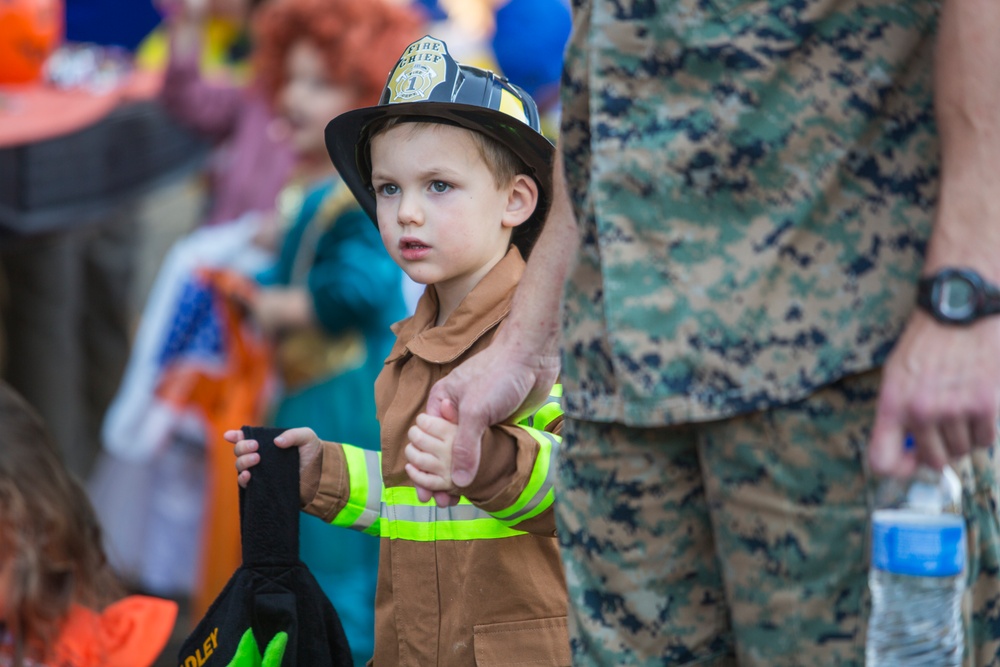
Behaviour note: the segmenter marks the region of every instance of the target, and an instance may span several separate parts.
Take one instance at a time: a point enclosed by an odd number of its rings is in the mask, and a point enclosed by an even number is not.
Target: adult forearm
[[[927,273],[946,265],[971,266],[991,279],[1000,280],[1000,264],[995,260],[1000,244],[1000,190],[996,186],[997,175],[1000,171],[1000,79],[995,72],[1000,59],[1000,4],[993,0],[946,0],[943,5],[935,57],[935,110],[940,134],[942,155],[940,200],[925,269]]]
[[[1000,42],[995,37],[1000,26],[1000,5],[993,0],[945,0],[938,32],[934,79],[935,109],[941,141],[941,187],[936,217],[924,268],[925,275],[945,266],[969,266],[992,280],[1000,280],[1000,264],[994,259],[1000,246],[1000,199],[994,181],[1000,168],[1000,80],[994,72],[1000,59]],[[994,442],[1000,399],[1000,320],[992,316],[967,327],[941,325],[920,309],[915,309],[886,363],[868,452],[872,470],[879,474],[910,476],[918,463],[938,468],[978,447],[988,447]],[[900,443],[912,436],[915,448],[906,452]]]
[[[578,238],[576,223],[565,182],[561,152],[557,152],[554,168],[554,188],[552,204],[542,232],[533,250],[513,301],[511,314],[505,326],[497,339],[515,354],[547,356],[558,356],[564,282],[576,257]]]

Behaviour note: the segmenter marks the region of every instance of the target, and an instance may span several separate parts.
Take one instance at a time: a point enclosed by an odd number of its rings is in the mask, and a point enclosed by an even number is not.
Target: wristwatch
[[[990,283],[973,270],[964,268],[945,268],[929,276],[923,277],[918,281],[917,304],[941,323],[956,325],[968,325],[985,316],[1000,313],[1000,287]]]

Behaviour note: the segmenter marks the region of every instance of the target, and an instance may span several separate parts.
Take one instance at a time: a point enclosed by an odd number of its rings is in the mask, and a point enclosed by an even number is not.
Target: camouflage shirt
[[[931,95],[932,47],[940,3],[924,0],[576,0],[563,88],[562,144],[571,194],[582,236],[580,260],[569,279],[564,325],[565,410],[574,417],[644,426],[714,419],[796,400],[838,377],[882,365],[910,312],[937,196],[938,150]]]

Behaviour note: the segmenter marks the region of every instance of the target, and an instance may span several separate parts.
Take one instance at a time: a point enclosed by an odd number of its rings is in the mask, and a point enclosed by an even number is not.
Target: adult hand
[[[997,432],[997,420],[1000,415],[1000,317],[987,318],[967,327],[941,325],[920,310],[912,316],[885,366],[869,450],[869,461],[876,474],[905,477],[911,475],[920,462],[938,470],[948,463],[969,453],[972,448],[992,446]],[[915,447],[905,452],[902,445],[907,435],[912,436]]]
[[[558,377],[559,359],[557,355],[535,355],[518,351],[517,346],[508,345],[501,333],[488,348],[472,357],[434,385],[429,395],[426,410],[428,414],[447,418],[441,407],[449,403],[457,407],[457,428],[452,455],[452,480],[457,487],[468,486],[474,479],[479,467],[482,437],[486,429],[505,420],[519,410],[530,411],[542,403]],[[444,506],[454,503],[454,498],[440,492],[433,495],[438,504]],[[418,487],[418,494],[423,501],[433,496],[428,490]]]
[[[442,406],[449,402],[457,408],[458,425],[452,456],[452,481],[458,488],[472,484],[479,467],[482,435],[487,428],[505,420],[519,410],[530,411],[546,400],[549,391],[558,378],[560,368],[559,337],[562,302],[562,286],[576,257],[578,233],[566,184],[561,153],[557,151],[553,167],[553,192],[552,203],[543,230],[532,252],[511,306],[511,313],[489,347],[460,365],[431,388],[425,412],[433,416],[442,416]],[[458,501],[453,497],[439,492],[433,496],[439,505],[446,506]],[[425,501],[432,497],[431,491],[417,487],[418,497]]]

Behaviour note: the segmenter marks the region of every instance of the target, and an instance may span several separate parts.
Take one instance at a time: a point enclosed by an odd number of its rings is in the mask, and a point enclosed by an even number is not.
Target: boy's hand
[[[418,495],[423,502],[430,498],[429,492],[439,492],[434,495],[460,494],[451,477],[452,454],[457,427],[457,415],[450,403],[443,412],[443,417],[438,417],[423,413],[417,417],[416,424],[408,432],[409,443],[404,450],[407,462],[405,470],[418,489]]]
[[[322,442],[312,429],[303,427],[287,430],[273,440],[279,448],[299,447],[300,481],[300,502],[304,505],[310,501],[319,485],[321,470],[320,454],[322,449]],[[238,473],[238,484],[245,489],[251,477],[250,469],[261,461],[256,440],[245,440],[241,430],[232,430],[224,433],[224,439],[234,444],[234,451]]]
[[[457,425],[438,417],[433,417],[424,413],[417,417],[415,426],[411,427],[408,433],[409,442],[404,451],[407,461],[405,469],[412,481],[419,486],[431,491],[458,492],[451,478],[452,452]]]

